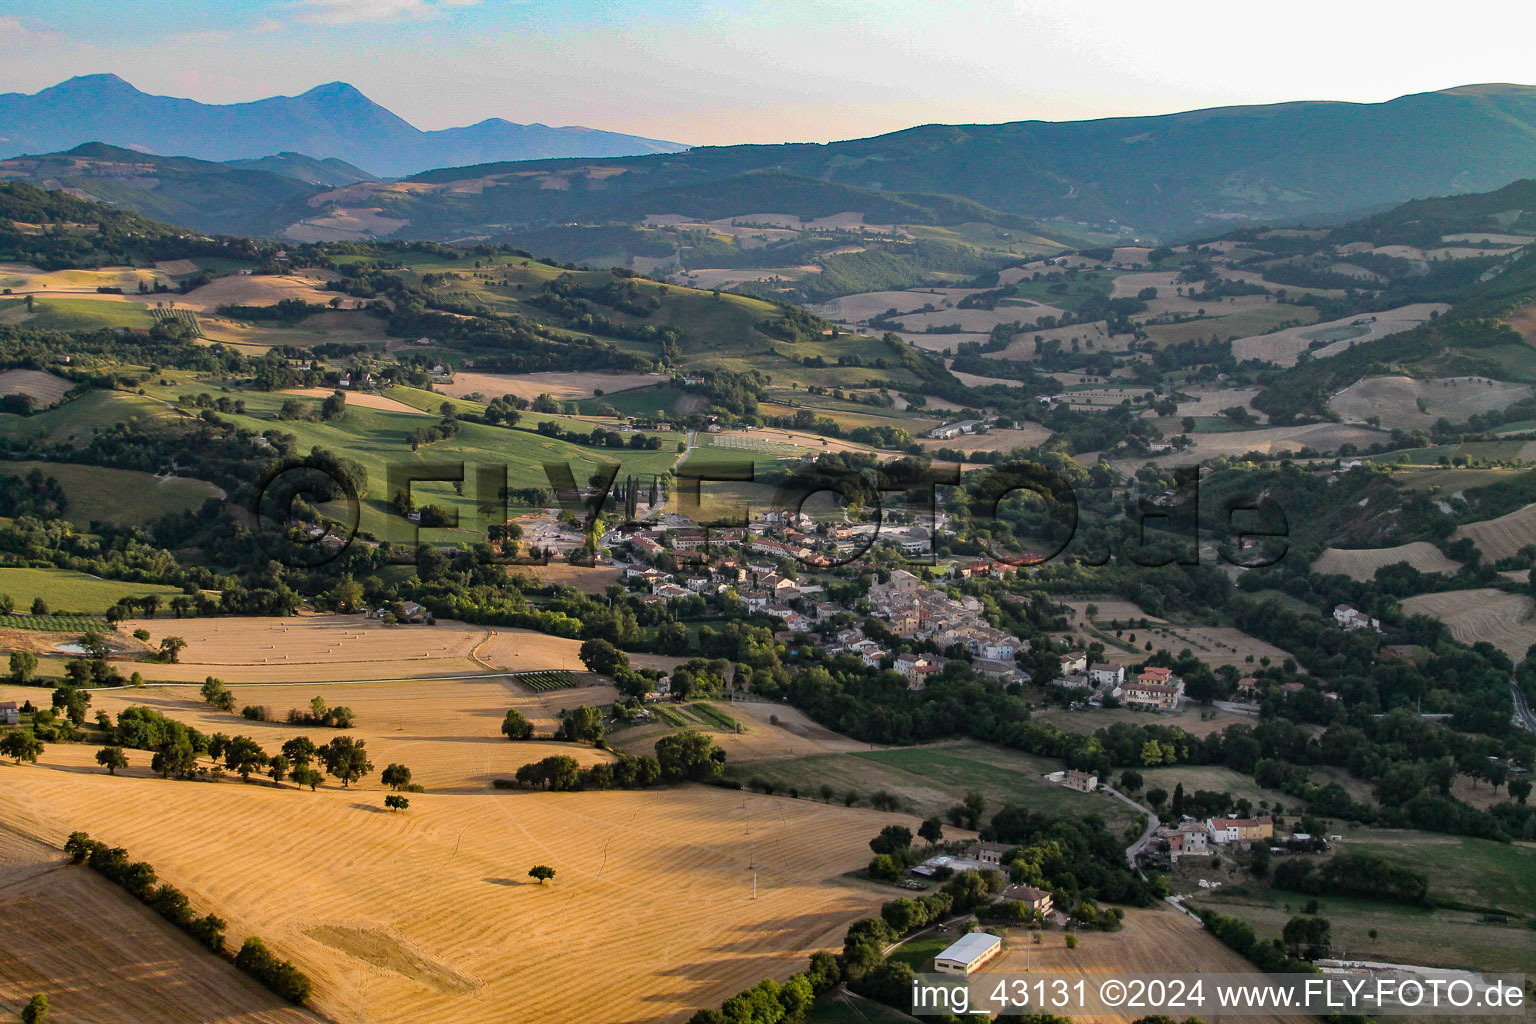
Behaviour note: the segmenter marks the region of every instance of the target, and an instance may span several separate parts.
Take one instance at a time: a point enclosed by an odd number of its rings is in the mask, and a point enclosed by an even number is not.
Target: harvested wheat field
[[[609,566],[585,566],[553,561],[545,565],[521,565],[507,568],[509,575],[524,575],[533,577],[544,585],[555,584],[569,586],[589,595],[602,594],[608,586],[619,583],[620,569]]]
[[[383,395],[362,392],[343,391],[347,405],[363,408],[425,416],[434,415]],[[304,397],[323,399],[335,394],[335,389],[318,387],[286,390],[280,393]]]
[[[180,636],[188,642],[177,664],[119,663],[124,674],[136,670],[157,681],[200,681],[210,673],[230,682],[323,682],[482,672],[491,667],[474,659],[471,652],[491,635],[490,629],[448,621],[434,625],[388,626],[360,615],[304,615],[289,617],[224,617],[184,619],[162,618],[125,622],[120,629],[126,635],[141,627],[149,631],[153,647],[165,636]],[[529,632],[525,641],[530,650],[542,653],[550,641],[579,646],[576,642]],[[499,649],[515,653],[521,631],[504,630]],[[567,667],[559,664],[541,664],[536,667]]]
[[[385,813],[379,793],[325,789],[312,793],[264,785],[208,784],[85,773],[49,749],[40,765],[2,768],[9,798],[0,805],[0,823],[59,846],[70,829],[81,829],[146,861],[193,902],[226,918],[235,945],[254,932],[312,977],[316,1011],[344,1024],[585,1020],[676,1023],[766,977],[783,978],[801,968],[811,950],[838,946],[848,923],[873,911],[885,895],[848,884],[841,875],[869,860],[868,839],[887,823],[918,824],[908,817],[696,786],[646,792],[412,794],[406,813]],[[550,885],[538,885],[526,875],[538,863],[558,872]],[[47,821],[33,820],[25,806],[48,806]],[[537,743],[528,757],[561,750]]]
[[[1439,549],[1429,542],[1421,541],[1387,548],[1355,549],[1327,548],[1312,564],[1312,571],[1324,575],[1343,575],[1359,582],[1367,582],[1373,579],[1377,570],[1386,566],[1404,562],[1420,572],[1453,575],[1462,567],[1460,563],[1445,556]]]
[[[48,271],[29,264],[11,263],[0,263],[0,285],[17,294],[32,292],[96,294],[97,287],[116,287],[135,294],[141,281],[150,287],[156,284],[175,285],[165,274],[146,269],[129,267],[108,267],[96,269],[65,269]]]
[[[748,763],[777,760],[820,754],[853,753],[887,748],[880,745],[858,741],[829,730],[797,709],[785,704],[741,700],[708,702],[719,711],[740,723],[744,731],[736,733],[691,722],[692,727],[712,732],[710,737],[728,753],[728,763]],[[630,753],[651,753],[656,740],[671,730],[666,726],[658,723],[627,728],[610,736],[614,745]]]
[[[340,293],[319,287],[325,281],[337,278],[332,272],[316,269],[304,269],[285,275],[239,275],[222,277],[175,299],[176,306],[198,312],[213,312],[221,305],[270,306],[287,299],[299,299],[307,303],[323,305],[338,297],[346,298]]]
[[[1430,319],[1432,313],[1442,313],[1451,307],[1444,303],[1418,303],[1378,312],[1242,338],[1232,342],[1233,356],[1240,361],[1257,359],[1283,366],[1293,366],[1301,352],[1310,351],[1314,357],[1333,356],[1355,344],[1371,341],[1410,329]]]
[[[146,706],[185,722],[205,733],[248,734],[271,754],[295,736],[308,736],[319,745],[335,733],[324,726],[289,724],[286,719],[290,709],[307,709],[312,697],[321,696],[329,706],[346,706],[354,712],[355,724],[346,734],[365,742],[377,770],[394,761],[412,767],[414,778],[431,792],[485,792],[496,778],[509,778],[525,762],[557,753],[572,755],[585,765],[612,760],[611,756],[594,748],[570,745],[512,743],[499,732],[506,710],[516,708],[534,724],[537,735],[551,735],[558,728],[558,711],[584,705],[607,706],[617,699],[616,689],[582,673],[574,687],[537,693],[506,678],[472,678],[348,684],[230,684],[238,707],[263,707],[271,721],[251,721],[202,703],[196,686],[180,685],[94,691],[91,711],[105,710],[114,717],[130,706]],[[130,767],[119,775],[151,778],[149,752],[127,751]],[[37,699],[38,690],[0,685],[1,700]],[[90,765],[89,748],[58,748],[59,757]],[[377,773],[352,788],[365,792],[381,789]]]
[[[1470,538],[1486,560],[1492,562],[1513,556],[1526,546],[1536,544],[1536,504],[1529,504],[1509,514],[1488,520],[1466,524],[1457,528],[1452,535],[1452,539]]]
[[[44,371],[14,369],[0,372],[0,395],[31,395],[38,410],[45,409],[55,404],[77,385],[73,382]]]
[[[0,827],[0,990],[0,1004],[11,1018],[34,992],[48,994],[52,1020],[74,1024],[117,1024],[152,1021],[167,1024],[301,1024],[320,1020],[309,1012],[290,1006],[202,947],[113,884],[88,869],[69,866],[58,849]]]
[[[1513,403],[1532,397],[1532,385],[1499,381],[1484,377],[1456,377],[1419,380],[1402,376],[1364,377],[1329,400],[1329,407],[1347,420],[1362,422],[1369,416],[1379,416],[1382,427],[1412,429],[1430,428],[1440,418],[1463,424],[1473,415],[1506,408]]]
[[[1263,428],[1215,433],[1197,433],[1190,435],[1194,443],[1184,451],[1147,459],[1126,459],[1112,460],[1111,465],[1121,472],[1132,472],[1148,462],[1162,466],[1191,465],[1210,460],[1218,456],[1241,456],[1253,451],[1268,454],[1296,452],[1307,446],[1323,453],[1335,452],[1345,443],[1366,447],[1387,439],[1386,433],[1368,427],[1331,423],[1316,423],[1300,426]]]
[[[653,373],[567,372],[541,372],[515,375],[458,371],[450,383],[434,385],[434,390],[453,398],[463,398],[478,392],[488,400],[506,395],[532,400],[545,393],[558,400],[566,401],[590,398],[599,390],[608,393],[632,390],[665,382],[667,376]]]
[[[1487,641],[1518,663],[1536,640],[1536,602],[1529,597],[1488,588],[1419,595],[1405,600],[1400,604],[1404,613],[1411,615],[1427,615],[1440,620],[1449,627],[1455,639],[1467,644]]]
[[[965,435],[947,440],[932,438],[920,438],[918,443],[928,449],[951,448],[966,451],[992,451],[1005,452],[1017,447],[1035,447],[1041,445],[1051,437],[1053,432],[1045,426],[1027,421],[1021,428],[990,429],[986,434]]]
[[[1067,949],[1064,932],[1045,930],[1041,945],[1034,945],[1027,929],[1006,929],[1004,952],[986,967],[985,973],[1075,974],[1113,976],[1214,973],[1251,975],[1253,984],[1261,984],[1264,977],[1249,961],[1227,948],[1193,919],[1167,906],[1151,909],[1127,908],[1121,932],[1078,931],[1078,948]],[[1116,1024],[1144,1016],[1141,1011],[1117,1015],[1073,1015],[1071,1020],[1085,1024]],[[1222,1014],[1219,1020],[1236,1024],[1257,1024],[1292,1019],[1272,1016]]]

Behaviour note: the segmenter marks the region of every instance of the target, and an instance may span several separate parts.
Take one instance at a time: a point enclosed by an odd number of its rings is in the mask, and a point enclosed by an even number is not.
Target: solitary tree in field
[[[532,725],[525,716],[515,709],[511,709],[507,712],[500,730],[511,740],[521,740],[530,738],[533,731]]]
[[[385,807],[393,811],[405,810],[409,805],[409,801],[407,797],[392,794],[386,796],[384,800]]]
[[[11,681],[20,684],[25,684],[31,681],[38,665],[37,655],[29,651],[17,651],[10,654],[9,662]]]
[[[412,771],[407,767],[397,763],[392,763],[385,768],[380,779],[393,790],[397,791],[409,785],[412,777]]]
[[[122,748],[114,746],[107,746],[98,751],[95,757],[96,762],[107,769],[111,775],[115,775],[116,769],[125,768],[129,765]]]
[[[159,655],[162,661],[173,664],[178,662],[180,652],[188,645],[185,639],[178,636],[166,636],[159,643]]]
[[[32,615],[45,616],[49,614],[49,605],[40,597],[36,597],[32,603],[30,611]]]
[[[556,874],[555,869],[545,865],[536,865],[528,872],[529,876],[538,879],[541,885],[546,884],[548,880],[552,879]]]
[[[21,1024],[44,1024],[49,1010],[49,1003],[47,997],[42,994],[34,994],[20,1013]]]
[[[941,841],[943,836],[941,819],[935,815],[925,820],[921,825],[919,831],[919,836],[930,844],[936,844]]]
[[[34,764],[44,749],[42,742],[31,733],[13,729],[0,738],[0,755],[13,758],[18,765],[24,760]]]

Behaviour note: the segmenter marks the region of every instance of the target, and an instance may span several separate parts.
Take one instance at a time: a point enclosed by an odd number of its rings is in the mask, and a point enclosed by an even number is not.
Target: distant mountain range
[[[794,211],[763,203],[753,185],[791,176],[829,186],[849,186],[883,193],[950,194],[1014,215],[1073,222],[1119,236],[1179,237],[1216,232],[1245,223],[1341,218],[1419,197],[1490,190],[1536,173],[1536,86],[1479,85],[1407,96],[1376,104],[1311,101],[1207,109],[1167,115],[1070,122],[1026,121],[995,125],[923,126],[877,137],[820,145],[706,147],[673,154],[590,162],[554,161],[433,170],[414,179],[434,183],[508,175],[506,189],[486,190],[483,202],[496,213],[490,224],[630,216],[633,212],[723,215]],[[571,188],[556,195],[540,185],[535,171],[571,176]],[[425,229],[432,221],[424,206],[408,219]],[[393,216],[404,216],[414,197],[399,196]],[[774,178],[750,178],[771,170]]]
[[[295,97],[278,96],[248,103],[216,105],[143,93],[116,75],[98,74],[73,78],[35,94],[0,94],[0,157],[61,151],[88,142],[103,142],[143,152],[192,157],[213,161],[261,158],[282,150],[321,159],[338,158],[378,176],[399,176],[437,167],[498,161],[577,157],[602,157],[675,152],[687,148],[679,144],[584,128],[518,124],[495,117],[468,126],[423,132],[343,82],[326,83]]]
[[[1309,101],[1091,121],[919,127],[876,137],[833,143],[694,148],[594,132],[581,136],[608,145],[671,150],[635,155],[463,163],[465,152],[482,152],[490,143],[465,141],[482,130],[505,137],[518,125],[421,133],[345,85],[323,86],[299,96],[224,107],[146,96],[112,76],[90,76],[29,97],[0,96],[0,151],[43,148],[42,136],[75,121],[92,121],[105,141],[217,158],[231,163],[174,160],[107,146],[0,162],[0,176],[86,194],[192,228],[319,239],[373,236],[504,240],[549,227],[635,225],[654,214],[706,219],[793,215],[809,220],[858,213],[866,224],[983,225],[1015,233],[1043,221],[1053,237],[1172,240],[1217,234],[1247,224],[1342,221],[1416,198],[1487,191],[1536,174],[1536,86],[1478,85],[1407,96],[1376,104]],[[409,186],[372,180],[427,159],[456,164],[409,175]],[[383,138],[399,139],[403,156],[384,158]]]

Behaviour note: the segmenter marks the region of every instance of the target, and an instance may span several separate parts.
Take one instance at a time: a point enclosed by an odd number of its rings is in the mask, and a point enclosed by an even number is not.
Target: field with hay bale
[[[8,791],[18,796],[0,806],[0,827],[56,847],[76,828],[152,863],[161,877],[228,921],[231,941],[256,933],[313,979],[315,1011],[344,1024],[412,1024],[424,1020],[500,1024],[514,1005],[520,1019],[676,1022],[767,977],[782,979],[802,968],[810,951],[839,946],[849,923],[874,911],[886,895],[843,877],[869,859],[868,839],[888,823],[916,827],[916,819],[876,811],[693,786],[657,790],[562,793],[501,791],[480,782],[473,791],[411,793],[405,813],[385,813],[378,785],[311,792],[265,784],[202,784],[161,780],[137,768],[113,778],[92,767],[87,747],[50,746],[38,765],[4,766]],[[367,746],[376,763],[433,764],[413,730],[438,715],[441,700],[425,694],[403,710],[395,747]],[[599,754],[591,749],[496,739],[486,740],[483,768],[578,750],[586,760]],[[571,985],[572,971],[600,963],[602,984]],[[557,874],[547,885],[527,877],[533,864],[549,864]],[[243,839],[236,849],[228,841],[234,828]],[[46,819],[26,809],[47,806]],[[131,751],[135,766],[149,755]]]

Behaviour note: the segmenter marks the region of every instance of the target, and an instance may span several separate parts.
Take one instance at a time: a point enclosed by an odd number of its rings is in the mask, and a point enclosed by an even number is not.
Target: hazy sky
[[[1452,7],[1342,0],[1285,3],[978,0],[965,4],[912,0],[630,0],[88,0],[6,0],[0,8],[0,91],[33,92],[79,73],[115,72],[144,91],[223,103],[297,93],[326,81],[345,80],[421,128],[442,128],[496,116],[519,122],[576,124],[696,144],[830,140],[871,135],[919,124],[1079,118],[1157,113],[1214,105],[1305,99],[1374,101],[1461,84],[1536,81],[1529,40],[1536,34],[1536,5],[1524,0],[1464,0]]]

